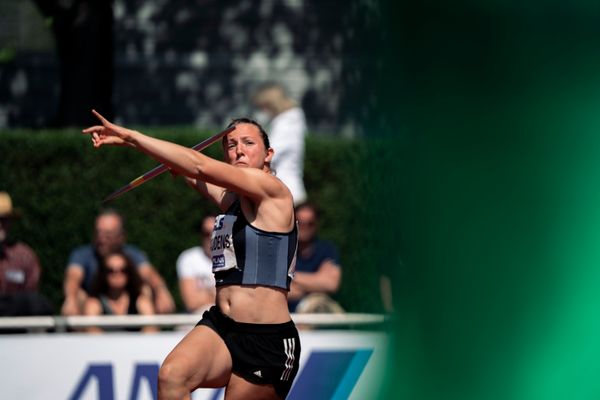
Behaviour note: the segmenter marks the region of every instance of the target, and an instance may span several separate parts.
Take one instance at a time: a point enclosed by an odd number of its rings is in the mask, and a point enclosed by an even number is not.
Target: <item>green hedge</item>
[[[0,189],[10,192],[15,206],[23,211],[23,218],[13,226],[12,236],[27,242],[39,255],[43,269],[41,291],[51,299],[57,312],[62,301],[62,277],[71,248],[91,240],[94,217],[101,207],[101,200],[110,193],[154,166],[155,162],[143,155],[127,149],[117,148],[93,149],[88,138],[73,130],[61,131],[0,131]],[[381,312],[381,304],[378,287],[378,269],[373,257],[377,245],[367,233],[367,214],[364,209],[369,193],[369,182],[378,177],[373,172],[371,160],[384,163],[379,143],[368,141],[311,137],[307,139],[305,181],[310,198],[323,208],[321,237],[335,242],[339,247],[344,271],[342,286],[337,298],[347,310],[358,312]],[[128,240],[146,251],[151,261],[161,272],[175,296],[179,310],[183,310],[177,287],[175,261],[181,251],[196,244],[198,239],[194,229],[203,214],[216,209],[186,186],[181,178],[173,179],[168,173],[114,201],[111,205],[122,211],[127,219]],[[190,147],[210,134],[189,128],[171,129],[145,129],[147,133]],[[205,150],[207,154],[221,159],[220,145]]]

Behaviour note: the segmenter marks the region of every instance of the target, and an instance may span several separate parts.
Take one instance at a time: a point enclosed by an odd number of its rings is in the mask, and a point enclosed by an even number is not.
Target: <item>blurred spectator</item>
[[[159,313],[169,313],[175,310],[173,299],[162,278],[156,270],[150,263],[144,253],[136,247],[125,243],[126,239],[123,218],[116,210],[109,209],[100,213],[96,219],[95,226],[94,240],[92,244],[84,245],[73,250],[70,256],[66,270],[63,287],[65,298],[62,308],[62,315],[76,315],[81,314],[83,305],[91,289],[91,285],[98,268],[99,260],[107,255],[116,251],[122,251],[133,261],[144,283],[151,287],[155,310]]]
[[[306,192],[303,180],[304,156],[305,146],[306,124],[304,112],[293,99],[288,96],[283,86],[277,83],[267,83],[260,86],[252,97],[253,105],[261,110],[262,116],[257,114],[257,118],[262,125],[268,120],[267,130],[271,146],[275,151],[271,164],[276,176],[288,186],[294,198],[294,204],[300,204],[306,200]]]
[[[19,217],[20,213],[13,208],[11,198],[7,192],[0,192],[0,316],[52,315],[52,308],[48,300],[37,292],[41,269],[38,258],[34,251],[24,243],[12,240],[9,236],[10,226],[14,219]]]
[[[215,303],[215,297],[216,293],[214,276],[212,271],[211,248],[211,239],[213,228],[215,221],[215,216],[209,215],[202,220],[200,228],[201,240],[201,246],[196,246],[182,252],[178,257],[176,265],[179,282],[179,286],[182,299],[188,312],[201,312],[205,310]]]
[[[298,224],[298,246],[295,277],[292,282],[288,298],[290,311],[299,313],[308,312],[343,312],[343,308],[327,295],[336,293],[339,287],[341,279],[341,270],[337,248],[331,243],[317,238],[318,224],[318,211],[315,205],[308,203],[304,203],[296,207],[296,217]]]
[[[91,294],[86,300],[83,313],[88,316],[111,315],[154,315],[154,309],[150,296],[142,290],[143,286],[141,278],[134,263],[122,252],[115,252],[105,257],[100,261],[98,270],[93,283]],[[99,327],[89,327],[87,331],[93,333],[103,332]],[[142,331],[148,332],[157,331],[155,327],[142,327]]]

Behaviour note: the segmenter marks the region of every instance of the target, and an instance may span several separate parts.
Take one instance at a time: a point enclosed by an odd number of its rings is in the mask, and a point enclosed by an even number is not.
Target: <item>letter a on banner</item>
[[[86,371],[76,387],[74,392],[69,398],[69,400],[79,400],[82,396],[86,388],[91,382],[94,377],[97,379],[98,387],[98,400],[114,400],[114,394],[112,370],[112,364],[91,364]]]
[[[159,368],[159,364],[137,364],[134,375],[130,400],[137,400],[140,392],[140,386],[143,378],[148,382],[152,394],[152,398],[155,399],[157,398],[157,385]]]

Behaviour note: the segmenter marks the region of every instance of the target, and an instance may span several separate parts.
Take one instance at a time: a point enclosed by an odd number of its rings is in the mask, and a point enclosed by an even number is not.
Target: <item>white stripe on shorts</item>
[[[280,380],[285,381],[289,380],[293,368],[294,356],[295,342],[295,338],[287,338],[283,340],[285,352],[287,357],[285,364],[285,369],[282,374]]]

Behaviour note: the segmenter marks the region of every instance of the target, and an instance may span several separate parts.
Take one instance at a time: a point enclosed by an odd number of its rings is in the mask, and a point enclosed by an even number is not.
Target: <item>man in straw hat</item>
[[[11,223],[21,214],[13,208],[11,197],[5,192],[0,192],[0,316],[39,315],[45,315],[52,314],[52,309],[47,299],[37,293],[41,269],[38,258],[34,251],[24,243],[13,240],[8,236]]]

